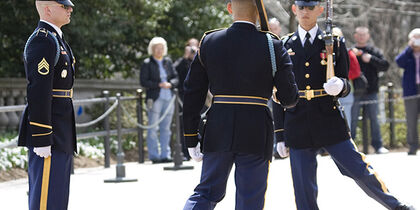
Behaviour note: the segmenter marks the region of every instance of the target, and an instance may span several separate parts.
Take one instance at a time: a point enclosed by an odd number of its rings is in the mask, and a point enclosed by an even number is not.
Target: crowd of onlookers
[[[352,138],[356,138],[359,114],[362,107],[366,113],[366,117],[370,120],[371,144],[376,153],[381,154],[389,152],[383,145],[378,118],[378,103],[360,104],[365,101],[378,100],[379,72],[387,71],[391,64],[384,57],[380,50],[371,43],[369,29],[362,26],[356,28],[353,35],[355,45],[348,49],[350,65],[348,77],[351,82],[352,90],[348,96],[340,99]],[[184,55],[173,63],[167,56],[167,44],[164,38],[155,37],[149,42],[148,52],[150,57],[144,60],[140,73],[140,83],[146,90],[146,96],[149,124],[154,124],[162,117],[174,94],[170,89],[177,88],[179,92],[179,98],[183,102],[183,82],[186,77],[191,63],[199,47],[199,41],[193,37],[185,43]],[[411,31],[408,36],[408,44],[404,51],[395,58],[398,66],[404,69],[402,84],[404,97],[417,95],[420,88],[420,27]],[[170,126],[174,109],[173,105],[168,114],[161,121],[157,127],[147,130],[147,143],[149,158],[153,163],[172,162],[171,156],[170,141],[171,133]],[[408,154],[415,155],[418,148],[418,136],[417,123],[420,110],[420,97],[414,97],[404,101],[406,114]],[[269,21],[271,31],[280,37],[281,33],[280,22],[274,18]],[[342,38],[343,34],[339,28],[334,28],[333,33]],[[190,159],[186,148],[183,144],[183,153],[186,160]],[[274,147],[274,156],[279,157]],[[184,130],[180,119],[181,124],[180,129]],[[180,109],[182,114],[182,105]]]

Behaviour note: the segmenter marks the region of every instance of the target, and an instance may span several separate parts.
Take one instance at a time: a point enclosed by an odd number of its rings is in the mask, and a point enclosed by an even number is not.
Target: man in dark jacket
[[[77,150],[74,113],[72,100],[76,61],[70,47],[64,39],[61,27],[69,23],[74,4],[70,0],[40,1],[36,0],[36,7],[40,17],[38,26],[28,40],[24,50],[24,62],[27,81],[27,104],[21,120],[18,145],[28,147],[29,210],[67,209],[69,194],[70,176],[73,153]]]
[[[236,210],[261,210],[264,206],[264,198],[267,185],[268,167],[272,156],[273,144],[273,130],[272,117],[266,101],[271,97],[273,86],[277,88],[276,98],[286,107],[294,106],[298,100],[297,89],[292,71],[290,59],[280,41],[274,38],[277,36],[258,31],[255,24],[258,14],[254,0],[231,0],[227,5],[228,11],[233,14],[234,22],[230,28],[208,32],[203,36],[198,54],[194,59],[184,85],[185,89],[184,100],[184,133],[189,153],[194,160],[203,162],[200,184],[196,188],[184,206],[185,210],[194,209],[201,210],[214,209],[217,203],[222,200],[225,194],[227,181],[233,164],[235,164],[236,204]],[[213,103],[208,113],[203,140],[203,151],[204,155],[200,153],[200,146],[198,136],[198,130],[200,115],[209,87],[213,97]],[[276,65],[276,70],[274,76],[270,56],[269,39],[273,41]]]
[[[375,46],[367,44],[370,38],[368,27],[357,27],[354,34],[354,38],[356,42],[356,46],[353,49],[357,57],[360,67],[368,82],[368,86],[366,91],[359,96],[356,92],[354,95],[354,100],[352,108],[351,132],[352,139],[355,139],[359,113],[361,108],[360,102],[372,100],[377,100],[378,98],[377,94],[379,89],[378,84],[379,80],[378,73],[381,71],[387,71],[389,67],[389,63],[385,59],[381,52]],[[376,153],[381,154],[389,152],[383,145],[378,118],[378,104],[376,103],[368,104],[362,106],[367,112],[367,116],[370,121],[370,126],[372,139],[371,144],[375,150]]]
[[[334,37],[335,75],[326,81],[327,63],[326,46],[322,33],[317,24],[317,20],[324,10],[319,0],[298,0],[291,7],[299,22],[298,30],[290,35],[283,37],[284,45],[292,59],[294,72],[299,90],[300,99],[298,104],[292,108],[284,109],[275,104],[273,110],[277,143],[277,149],[281,157],[288,157],[288,152],[286,146],[290,147],[290,159],[297,210],[318,210],[317,199],[318,190],[316,177],[317,167],[317,155],[320,149],[325,149],[331,156],[342,174],[351,177],[370,196],[389,209],[409,209],[390,194],[382,181],[378,178],[371,165],[364,161],[364,155],[358,152],[356,147],[350,137],[345,120],[340,112],[336,102],[338,98],[346,96],[350,90],[347,77],[348,76],[349,60],[344,40],[339,37]],[[339,205],[336,209],[340,209]]]

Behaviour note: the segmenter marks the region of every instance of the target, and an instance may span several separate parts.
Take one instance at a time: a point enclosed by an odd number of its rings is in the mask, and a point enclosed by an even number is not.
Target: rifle
[[[256,5],[258,10],[260,22],[261,31],[270,31],[268,24],[268,20],[266,11],[264,5],[263,0],[254,0],[256,1]]]
[[[333,49],[334,43],[332,31],[333,25],[333,20],[332,22],[333,16],[333,0],[327,0],[326,3],[326,27],[324,37],[326,47],[327,55],[327,63],[326,80],[330,79],[331,78],[335,75],[334,71],[333,56]]]

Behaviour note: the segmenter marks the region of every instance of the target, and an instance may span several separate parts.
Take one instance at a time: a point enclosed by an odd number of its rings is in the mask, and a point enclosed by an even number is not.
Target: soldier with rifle
[[[299,22],[298,31],[282,38],[284,45],[292,60],[294,73],[299,90],[300,100],[295,107],[285,109],[275,103],[273,109],[278,152],[282,157],[286,157],[290,154],[290,159],[297,210],[319,210],[317,203],[318,190],[316,177],[317,163],[316,157],[320,149],[325,149],[331,156],[342,174],[351,178],[371,197],[388,209],[415,209],[403,204],[390,194],[384,183],[380,180],[370,164],[366,163],[364,154],[359,153],[353,141],[350,136],[348,127],[343,113],[339,111],[340,107],[337,98],[346,96],[349,92],[348,76],[349,59],[344,39],[332,35],[332,0],[327,0],[326,32],[322,33],[317,24],[317,18],[323,13],[324,9],[320,4],[320,0],[297,0],[291,7]]]
[[[221,201],[225,195],[227,181],[233,165],[235,165],[236,201],[235,210],[260,210],[264,208],[265,194],[267,187],[268,168],[272,157],[273,143],[273,126],[271,113],[267,106],[267,101],[271,96],[274,85],[278,90],[275,96],[284,107],[292,107],[297,103],[298,95],[290,59],[280,40],[276,39],[275,35],[265,32],[268,28],[265,14],[260,20],[262,31],[257,30],[256,23],[258,18],[257,5],[260,9],[263,2],[252,0],[231,0],[227,5],[228,12],[233,15],[234,22],[228,29],[216,30],[205,33],[199,45],[199,50],[192,63],[184,84],[184,133],[186,145],[192,158],[197,161],[203,161],[200,183],[194,190],[194,194],[190,196],[185,205],[183,210],[201,210],[214,209],[217,203]],[[202,139],[202,152],[201,154],[198,131],[200,112],[204,104],[208,88],[213,96],[213,103],[207,114],[207,119]]]

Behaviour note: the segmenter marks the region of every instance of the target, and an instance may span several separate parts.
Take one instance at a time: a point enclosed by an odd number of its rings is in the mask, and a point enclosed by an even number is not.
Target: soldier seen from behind
[[[235,210],[263,210],[266,189],[269,164],[272,157],[273,143],[273,126],[271,113],[267,106],[267,101],[271,96],[274,85],[277,89],[276,97],[284,107],[293,107],[297,102],[298,96],[290,59],[280,41],[276,40],[276,36],[259,31],[255,25],[258,15],[255,0],[230,0],[227,5],[227,10],[233,15],[234,23],[227,29],[209,31],[203,36],[198,52],[193,61],[184,85],[184,135],[190,156],[197,161],[203,161],[200,182],[184,206],[184,210],[197,209],[201,210],[214,208],[225,196],[227,180],[233,165],[235,165],[236,201]],[[214,97],[211,107],[207,114],[207,119],[202,139],[202,154],[200,148],[198,130],[200,119],[200,111],[204,105],[208,88]],[[275,55],[275,66],[274,76],[270,54],[270,48]],[[268,47],[271,39],[274,47]]]

